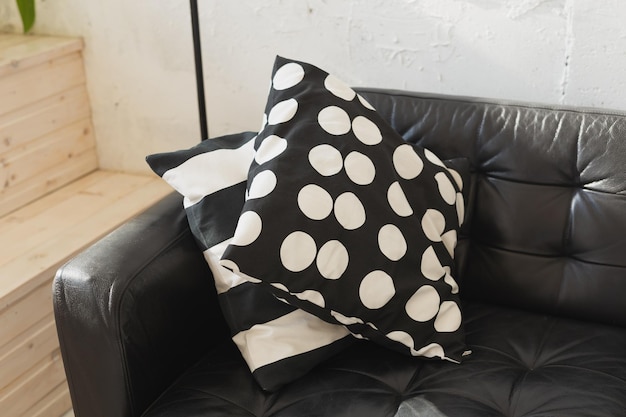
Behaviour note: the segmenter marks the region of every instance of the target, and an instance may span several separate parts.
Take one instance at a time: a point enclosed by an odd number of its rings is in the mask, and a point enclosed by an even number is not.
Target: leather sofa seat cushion
[[[466,319],[467,342],[473,353],[462,366],[407,357],[366,342],[360,342],[316,368],[304,377],[273,393],[263,392],[252,379],[245,363],[232,343],[220,345],[189,370],[146,411],[143,417],[190,416],[377,416],[403,416],[418,409],[428,410],[430,416],[465,417],[508,416],[562,416],[579,417],[624,415],[626,402],[626,328],[581,321],[474,303],[463,306]]]

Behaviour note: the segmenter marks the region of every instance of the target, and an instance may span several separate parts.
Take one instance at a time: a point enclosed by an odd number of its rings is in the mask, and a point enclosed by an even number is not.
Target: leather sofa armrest
[[[53,304],[61,350],[76,417],[123,417],[138,416],[173,380],[214,346],[229,339],[229,332],[220,311],[211,273],[191,234],[179,195],[171,194],[90,247],[59,269],[53,283]]]

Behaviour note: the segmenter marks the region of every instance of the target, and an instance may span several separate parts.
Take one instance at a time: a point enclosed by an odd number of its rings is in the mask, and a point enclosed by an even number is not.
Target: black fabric
[[[264,152],[253,150],[254,133],[246,132],[238,135],[229,135],[205,141],[191,148],[151,155],[146,158],[151,168],[175,189],[185,197],[183,201],[190,228],[213,274],[220,304],[225,318],[231,330],[231,335],[261,387],[268,390],[274,390],[307,372],[320,361],[341,350],[351,339],[347,330],[341,326],[331,325],[310,314],[299,311],[295,307],[278,300],[266,289],[221,267],[218,262],[227,243],[233,236],[242,207],[246,198],[246,178],[251,162],[261,157]]]
[[[245,282],[229,290],[227,294],[227,299],[222,300],[222,309],[226,319],[232,329],[231,333],[233,336],[237,333],[241,331],[247,330],[258,324],[269,322],[295,310],[295,307],[283,302],[278,301],[273,294],[262,287],[256,284]],[[242,310],[249,310],[256,314],[241,314]]]
[[[326,416],[393,417],[401,404],[428,404],[443,417],[481,417],[490,416],[521,417],[554,416],[583,417],[624,416],[626,409],[626,329],[622,328],[548,316],[478,304],[465,305],[467,342],[473,353],[461,366],[420,360],[393,353],[366,342],[359,343],[319,366],[308,375],[275,394],[268,394],[256,389],[233,345],[223,345],[211,351],[172,387],[145,413],[143,417],[166,417],[178,415],[199,417],[230,416],[282,417],[287,416]]]
[[[407,144],[371,106],[340,80],[313,65],[277,56],[272,74],[272,83],[265,110],[268,122],[255,139],[256,156],[270,154],[271,158],[255,159],[250,168],[248,183],[249,194],[233,239],[222,257],[222,265],[260,281],[278,297],[328,322],[343,325],[356,337],[368,339],[409,355],[460,362],[467,352],[463,340],[462,316],[457,285],[452,274],[458,230],[463,219],[462,176],[454,178],[440,159],[427,149]]]
[[[194,156],[222,149],[237,149],[244,145],[255,136],[255,132],[246,132],[242,133],[237,133],[223,136],[209,140],[205,140],[194,146],[188,149],[183,149],[171,152],[166,152],[148,155],[146,161],[156,174],[161,176],[170,169],[183,163]]]
[[[217,244],[225,241],[231,238],[235,229],[240,212],[245,200],[246,181],[244,181],[212,194],[204,197],[199,203],[190,206],[185,209],[191,230],[198,243],[199,247],[203,250],[210,248]]]
[[[473,194],[474,192],[472,184],[471,169],[470,164],[468,159],[463,157],[447,159],[443,161],[443,162],[449,171],[455,172],[460,178],[462,187],[461,191],[463,198],[463,216],[459,230],[458,238],[460,239],[468,237],[471,223],[470,216],[471,203],[473,200]]]

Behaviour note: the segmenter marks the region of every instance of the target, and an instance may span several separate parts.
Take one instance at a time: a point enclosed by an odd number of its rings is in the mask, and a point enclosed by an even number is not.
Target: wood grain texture
[[[0,217],[98,168],[98,160],[82,58],[82,39],[14,35],[0,35]]]
[[[77,38],[56,37],[50,36],[28,36],[12,34],[0,34],[0,77],[8,75],[40,64],[68,54],[82,50],[83,46],[82,40]]]
[[[136,175],[98,170],[98,161],[81,53],[82,41],[77,39],[14,35],[0,35],[0,249],[0,386],[0,416],[58,417],[71,410],[71,402],[60,354],[52,304],[52,282],[57,269],[80,251],[124,222],[173,191],[157,176]]]

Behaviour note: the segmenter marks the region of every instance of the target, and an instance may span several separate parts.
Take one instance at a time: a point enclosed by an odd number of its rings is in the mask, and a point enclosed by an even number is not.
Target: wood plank
[[[0,34],[0,49],[11,47],[11,46],[30,41],[34,37],[30,36],[25,36],[21,34],[13,34],[7,33],[5,34]]]
[[[159,178],[155,178],[141,187],[111,203],[102,206],[100,210],[77,224],[64,230],[52,239],[42,242],[40,246],[31,251],[27,255],[18,257],[0,266],[0,302],[3,300],[8,303],[22,296],[55,274],[56,270],[72,256],[128,219],[142,211],[171,192],[171,188]],[[75,216],[81,211],[82,207],[75,207],[73,211],[65,214],[65,216]]]
[[[80,85],[41,100],[28,106],[23,107],[17,110],[0,116],[0,157],[18,147],[56,130],[69,125],[82,119],[89,118],[91,113],[88,95],[84,85]]]
[[[7,386],[21,375],[29,370],[33,364],[41,360],[45,357],[51,354],[54,350],[59,348],[59,344],[56,330],[55,321],[50,313],[42,319],[0,347],[0,368],[2,371],[0,374],[0,389]]]
[[[40,400],[48,394],[57,386],[63,382],[65,378],[64,370],[59,350],[56,350],[53,354],[35,364],[28,372],[22,375],[16,380],[6,387],[0,389],[0,409],[5,416],[20,416]]]
[[[51,317],[53,313],[52,304],[52,299],[51,278],[50,277],[24,297],[10,302],[0,301],[0,345],[4,346],[10,342],[27,329],[34,325],[45,317]],[[11,349],[8,346],[7,351]]]
[[[78,122],[52,133],[44,138],[23,146],[8,153],[5,157],[0,159],[0,217],[36,199],[60,186],[68,183],[96,169],[98,165],[95,141],[89,118]]]
[[[17,189],[12,191],[11,198],[4,198],[0,191],[0,216],[4,216],[42,196],[59,188],[84,175],[97,170],[98,162],[96,153],[93,149],[89,151],[74,157],[74,163],[67,166],[60,166],[56,169],[48,173],[44,179],[37,177],[32,178],[21,183]]]
[[[82,177],[76,180],[54,192],[49,193],[38,199],[5,216],[0,217],[0,235],[8,228],[22,227],[24,223],[28,222],[34,217],[56,205],[85,189],[111,175],[108,171],[97,170],[90,174]]]
[[[56,387],[48,394],[40,400],[24,413],[23,417],[60,417],[65,415],[72,407],[71,399],[67,383],[64,381]]]
[[[115,173],[109,173],[109,175],[81,190],[36,216],[32,217],[26,222],[5,228],[0,238],[0,247],[4,247],[0,254],[0,266],[18,257],[25,256],[34,251],[42,243],[49,241],[62,234],[66,230],[92,217],[108,205],[140,188],[154,179],[147,176],[134,176]]]
[[[95,151],[95,140],[90,118],[86,118],[49,133],[36,140],[16,148],[4,155],[0,160],[0,198],[9,198],[15,188],[21,183],[33,177],[40,176],[47,177],[49,171],[53,171],[57,166],[62,165],[72,164],[75,155],[79,155],[89,150]]]
[[[0,40],[6,36],[7,40],[3,45],[0,45],[0,77],[37,65],[50,60],[82,50],[83,46],[83,41],[79,38],[44,36],[2,35]],[[16,43],[16,37],[22,38]]]
[[[63,56],[0,78],[0,114],[6,113],[53,95],[85,83],[85,78],[82,59],[79,52],[74,52],[68,55]]]

